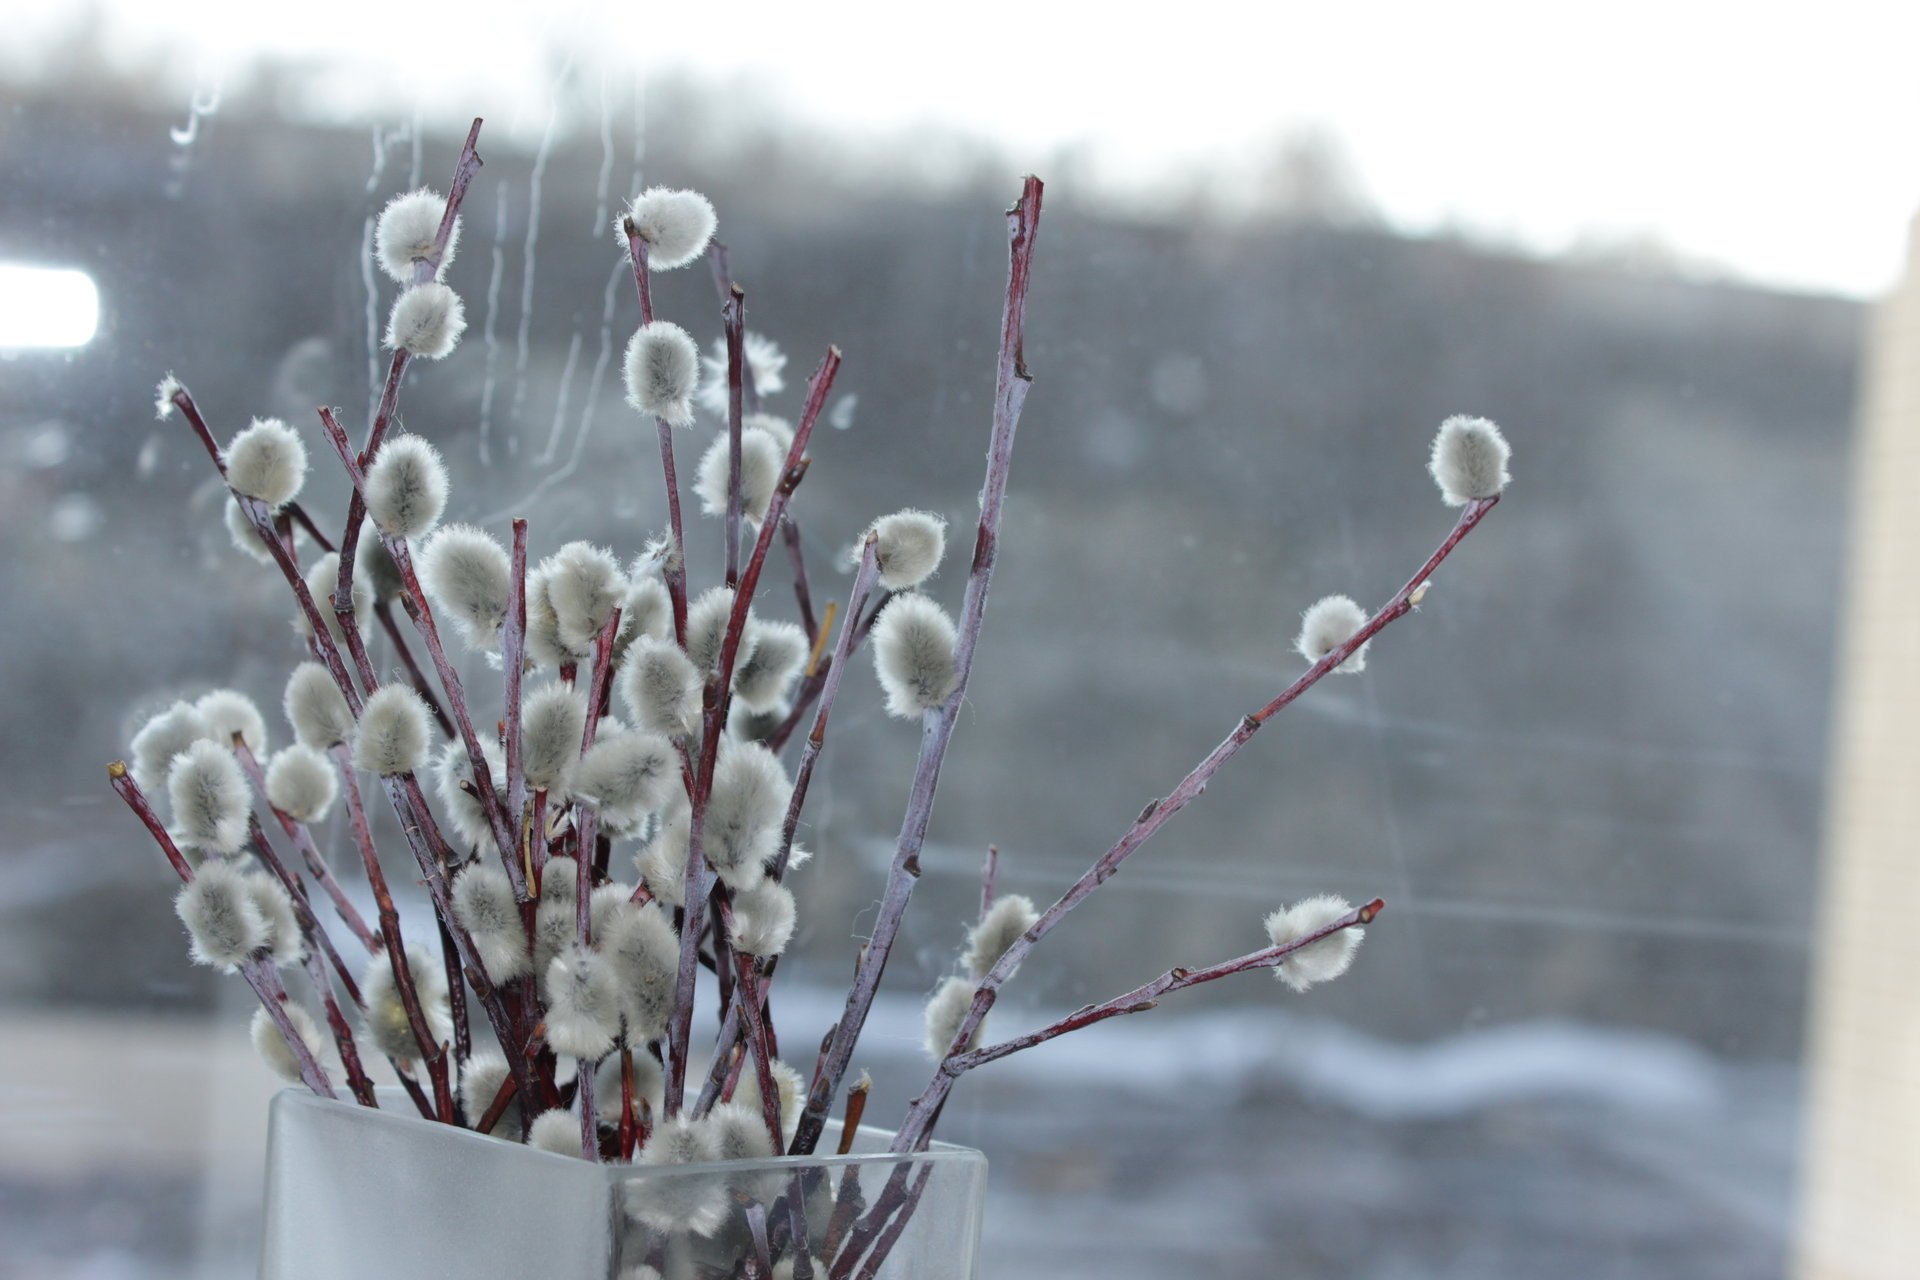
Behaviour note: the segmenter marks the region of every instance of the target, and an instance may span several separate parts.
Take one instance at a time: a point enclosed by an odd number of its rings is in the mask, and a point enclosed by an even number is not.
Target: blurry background
[[[872,516],[908,504],[946,513],[958,548],[934,592],[957,608],[988,423],[1008,203],[1026,170],[1049,181],[1026,354],[1037,381],[1024,415],[986,638],[935,815],[925,878],[861,1051],[883,1124],[924,1081],[917,1007],[952,962],[989,841],[1002,848],[1002,887],[1048,901],[1228,730],[1300,669],[1289,648],[1299,610],[1329,591],[1384,601],[1450,525],[1423,467],[1434,425],[1461,410],[1503,422],[1515,449],[1515,487],[1355,679],[1329,680],[1287,713],[1023,971],[994,1016],[1002,1033],[1260,943],[1263,912],[1315,891],[1390,903],[1348,979],[1297,998],[1256,977],[1207,989],[970,1077],[941,1128],[993,1158],[985,1275],[1424,1277],[1774,1277],[1794,1269],[1828,744],[1867,300],[1893,282],[1920,175],[1908,157],[1920,107],[1900,38],[1870,5],[1823,5],[1818,32],[1738,6],[1611,5],[1589,23],[1525,5],[1279,12],[1190,3],[1152,23],[1077,7],[611,13],[559,3],[516,17],[339,2],[295,22],[252,7],[118,2],[13,15],[0,62],[0,645],[0,1272],[64,1279],[251,1275],[269,1078],[245,1046],[246,990],[186,964],[168,871],[103,779],[146,713],[223,683],[274,707],[296,648],[279,579],[231,551],[205,457],[180,424],[152,421],[152,386],[169,369],[187,380],[223,438],[260,413],[311,429],[320,402],[365,420],[390,290],[366,262],[373,215],[393,193],[446,180],[470,117],[488,118],[452,283],[471,324],[456,355],[409,376],[402,417],[454,465],[454,517],[496,530],[527,514],[536,557],[581,537],[630,553],[663,521],[655,446],[620,398],[617,358],[637,318],[610,223],[617,201],[654,182],[710,194],[756,329],[787,352],[785,413],[829,341],[847,361],[797,507],[819,601],[845,595],[844,548]],[[785,1035],[812,1044],[872,915],[919,736],[883,716],[864,661],[849,683],[812,800],[800,956],[781,981]],[[720,333],[712,282],[699,267],[655,278],[659,310],[708,342]],[[346,497],[315,432],[307,507],[339,521]],[[695,578],[712,576],[718,534],[693,524]],[[791,607],[782,563],[765,595],[776,616]]]

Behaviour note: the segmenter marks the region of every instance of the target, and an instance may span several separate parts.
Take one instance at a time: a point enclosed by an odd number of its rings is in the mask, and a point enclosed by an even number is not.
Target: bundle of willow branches
[[[393,430],[406,371],[452,351],[465,324],[460,299],[442,279],[457,247],[460,203],[480,167],[476,119],[444,199],[429,190],[396,197],[378,221],[378,262],[400,285],[386,336],[393,355],[377,410],[357,450],[331,408],[317,418],[353,489],[337,539],[298,503],[308,450],[285,422],[258,418],[222,447],[188,389],[170,375],[158,388],[159,416],[184,418],[231,490],[226,522],[241,550],[278,569],[295,598],[305,655],[284,688],[295,743],[269,755],[265,717],[231,689],[176,704],[147,723],[109,774],[184,883],[176,903],[196,961],[241,974],[260,998],[253,1039],[268,1064],[319,1094],[336,1097],[334,1056],[357,1103],[377,1106],[366,1056],[385,1058],[422,1116],[588,1160],[663,1165],[813,1153],[837,1104],[915,885],[942,764],[964,699],[988,603],[1016,429],[1030,382],[1021,347],[1043,187],[1031,177],[1008,215],[1010,258],[985,480],[958,619],[920,590],[945,555],[945,522],[911,509],[876,519],[860,538],[849,599],[815,614],[792,505],[841,356],[828,349],[792,423],[760,410],[783,359],[745,328],[744,292],[730,280],[711,205],[697,193],[653,188],[635,198],[615,226],[632,266],[641,322],[626,353],[628,401],[657,428],[669,527],[628,562],[580,541],[529,567],[524,518],[504,543],[479,528],[440,523],[449,499],[445,463],[427,440]],[[924,1149],[953,1084],[969,1070],[1098,1021],[1147,1009],[1168,992],[1263,968],[1298,991],[1342,973],[1381,906],[1316,896],[1270,915],[1266,947],[1204,968],[1183,968],[1017,1038],[988,1043],[983,1024],[1002,986],[1059,922],[1185,807],[1268,720],[1328,673],[1361,671],[1371,638],[1418,605],[1434,570],[1495,505],[1506,482],[1507,445],[1490,421],[1461,417],[1442,424],[1428,465],[1459,520],[1413,576],[1376,612],[1334,595],[1306,609],[1297,645],[1308,669],[1238,726],[1047,908],[995,891],[992,855],[967,949],[927,1005],[927,1046],[938,1067],[898,1127],[894,1152]],[[770,989],[795,922],[796,834],[842,680],[859,647],[868,646],[891,714],[919,721],[922,740],[895,855],[842,1012],[804,1075],[778,1057]],[[690,594],[674,447],[698,400],[724,415],[692,487],[724,531],[724,581]],[[723,294],[724,354],[706,386],[694,340],[652,311],[649,274],[706,259]],[[362,792],[363,776],[378,780],[436,912],[437,939],[405,937]],[[377,913],[369,923],[322,857],[314,832],[340,800]],[[771,620],[754,607],[776,535],[791,552],[798,621]],[[679,1200],[634,1209],[657,1231],[712,1235],[730,1206]],[[483,699],[459,677],[444,644],[446,628],[495,659],[500,685]],[[725,1015],[715,1042],[698,1045],[692,1015],[703,968],[711,974]],[[811,1275],[809,1250],[778,1261],[761,1241],[739,1273]],[[400,679],[384,681],[370,653],[376,620]],[[849,1137],[867,1094],[864,1077],[846,1091]],[[840,1277],[860,1261],[851,1244],[825,1265]],[[297,970],[325,1026],[289,993]]]

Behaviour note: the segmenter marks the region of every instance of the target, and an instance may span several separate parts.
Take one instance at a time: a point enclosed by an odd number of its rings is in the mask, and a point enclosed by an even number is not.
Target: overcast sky
[[[531,144],[546,119],[554,46],[606,60],[577,73],[649,74],[674,66],[756,78],[806,118],[854,131],[895,133],[915,121],[935,121],[988,136],[1022,165],[1039,166],[1064,143],[1082,143],[1102,184],[1143,191],[1205,165],[1231,179],[1291,129],[1322,128],[1345,143],[1365,189],[1395,224],[1415,232],[1453,224],[1538,251],[1650,233],[1686,255],[1764,282],[1866,295],[1882,289],[1901,267],[1907,222],[1920,197],[1920,9],[1886,0],[1832,0],[1818,5],[1705,3],[1318,3],[915,4],[905,0],[768,4],[542,3],[406,5],[402,0],[330,0],[318,7],[203,0],[101,0],[124,58],[150,57],[160,43],[173,51],[162,63],[183,87],[216,82],[223,66],[262,48],[339,55],[349,67],[338,79],[340,102],[422,103],[435,114],[483,114]],[[36,35],[73,20],[74,8],[55,4],[10,17],[9,59],[32,58]]]

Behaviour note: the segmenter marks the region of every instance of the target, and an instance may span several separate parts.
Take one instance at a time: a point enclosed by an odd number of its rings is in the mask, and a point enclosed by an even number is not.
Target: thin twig
[[[741,487],[743,403],[742,369],[744,364],[744,292],[738,284],[731,284],[723,310],[723,323],[727,356],[728,406],[728,483],[724,522],[725,540],[725,585],[730,588],[738,586],[742,508]]]

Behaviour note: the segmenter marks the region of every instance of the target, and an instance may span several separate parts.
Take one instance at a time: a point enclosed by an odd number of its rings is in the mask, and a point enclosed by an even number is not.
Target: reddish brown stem
[[[503,627],[502,646],[504,677],[504,744],[508,815],[516,833],[515,854],[506,858],[506,869],[518,900],[525,905],[530,899],[524,862],[531,837],[528,833],[527,792],[522,753],[522,700],[526,622],[527,522],[523,517],[512,521],[512,546],[510,564],[510,605]]]
[[[725,536],[725,585],[731,589],[738,585],[742,510],[741,501],[742,430],[744,409],[742,374],[744,362],[744,291],[736,284],[731,284],[722,310],[727,355],[729,468],[724,526]]]
[[[802,624],[810,641],[818,640],[820,627],[815,614],[800,530],[794,516],[789,511],[781,522],[783,539],[788,550],[793,572],[793,585]]]
[[[995,893],[999,856],[998,845],[989,845],[983,865],[980,906],[980,916],[983,921],[993,906]]]
[[[235,754],[258,794],[300,852],[309,872],[328,894],[340,918],[369,953],[376,951],[380,944],[320,855],[306,824],[297,821],[268,802],[263,771],[258,761],[242,741],[236,739]],[[357,992],[349,978],[347,984],[355,1004],[361,1003]]]

